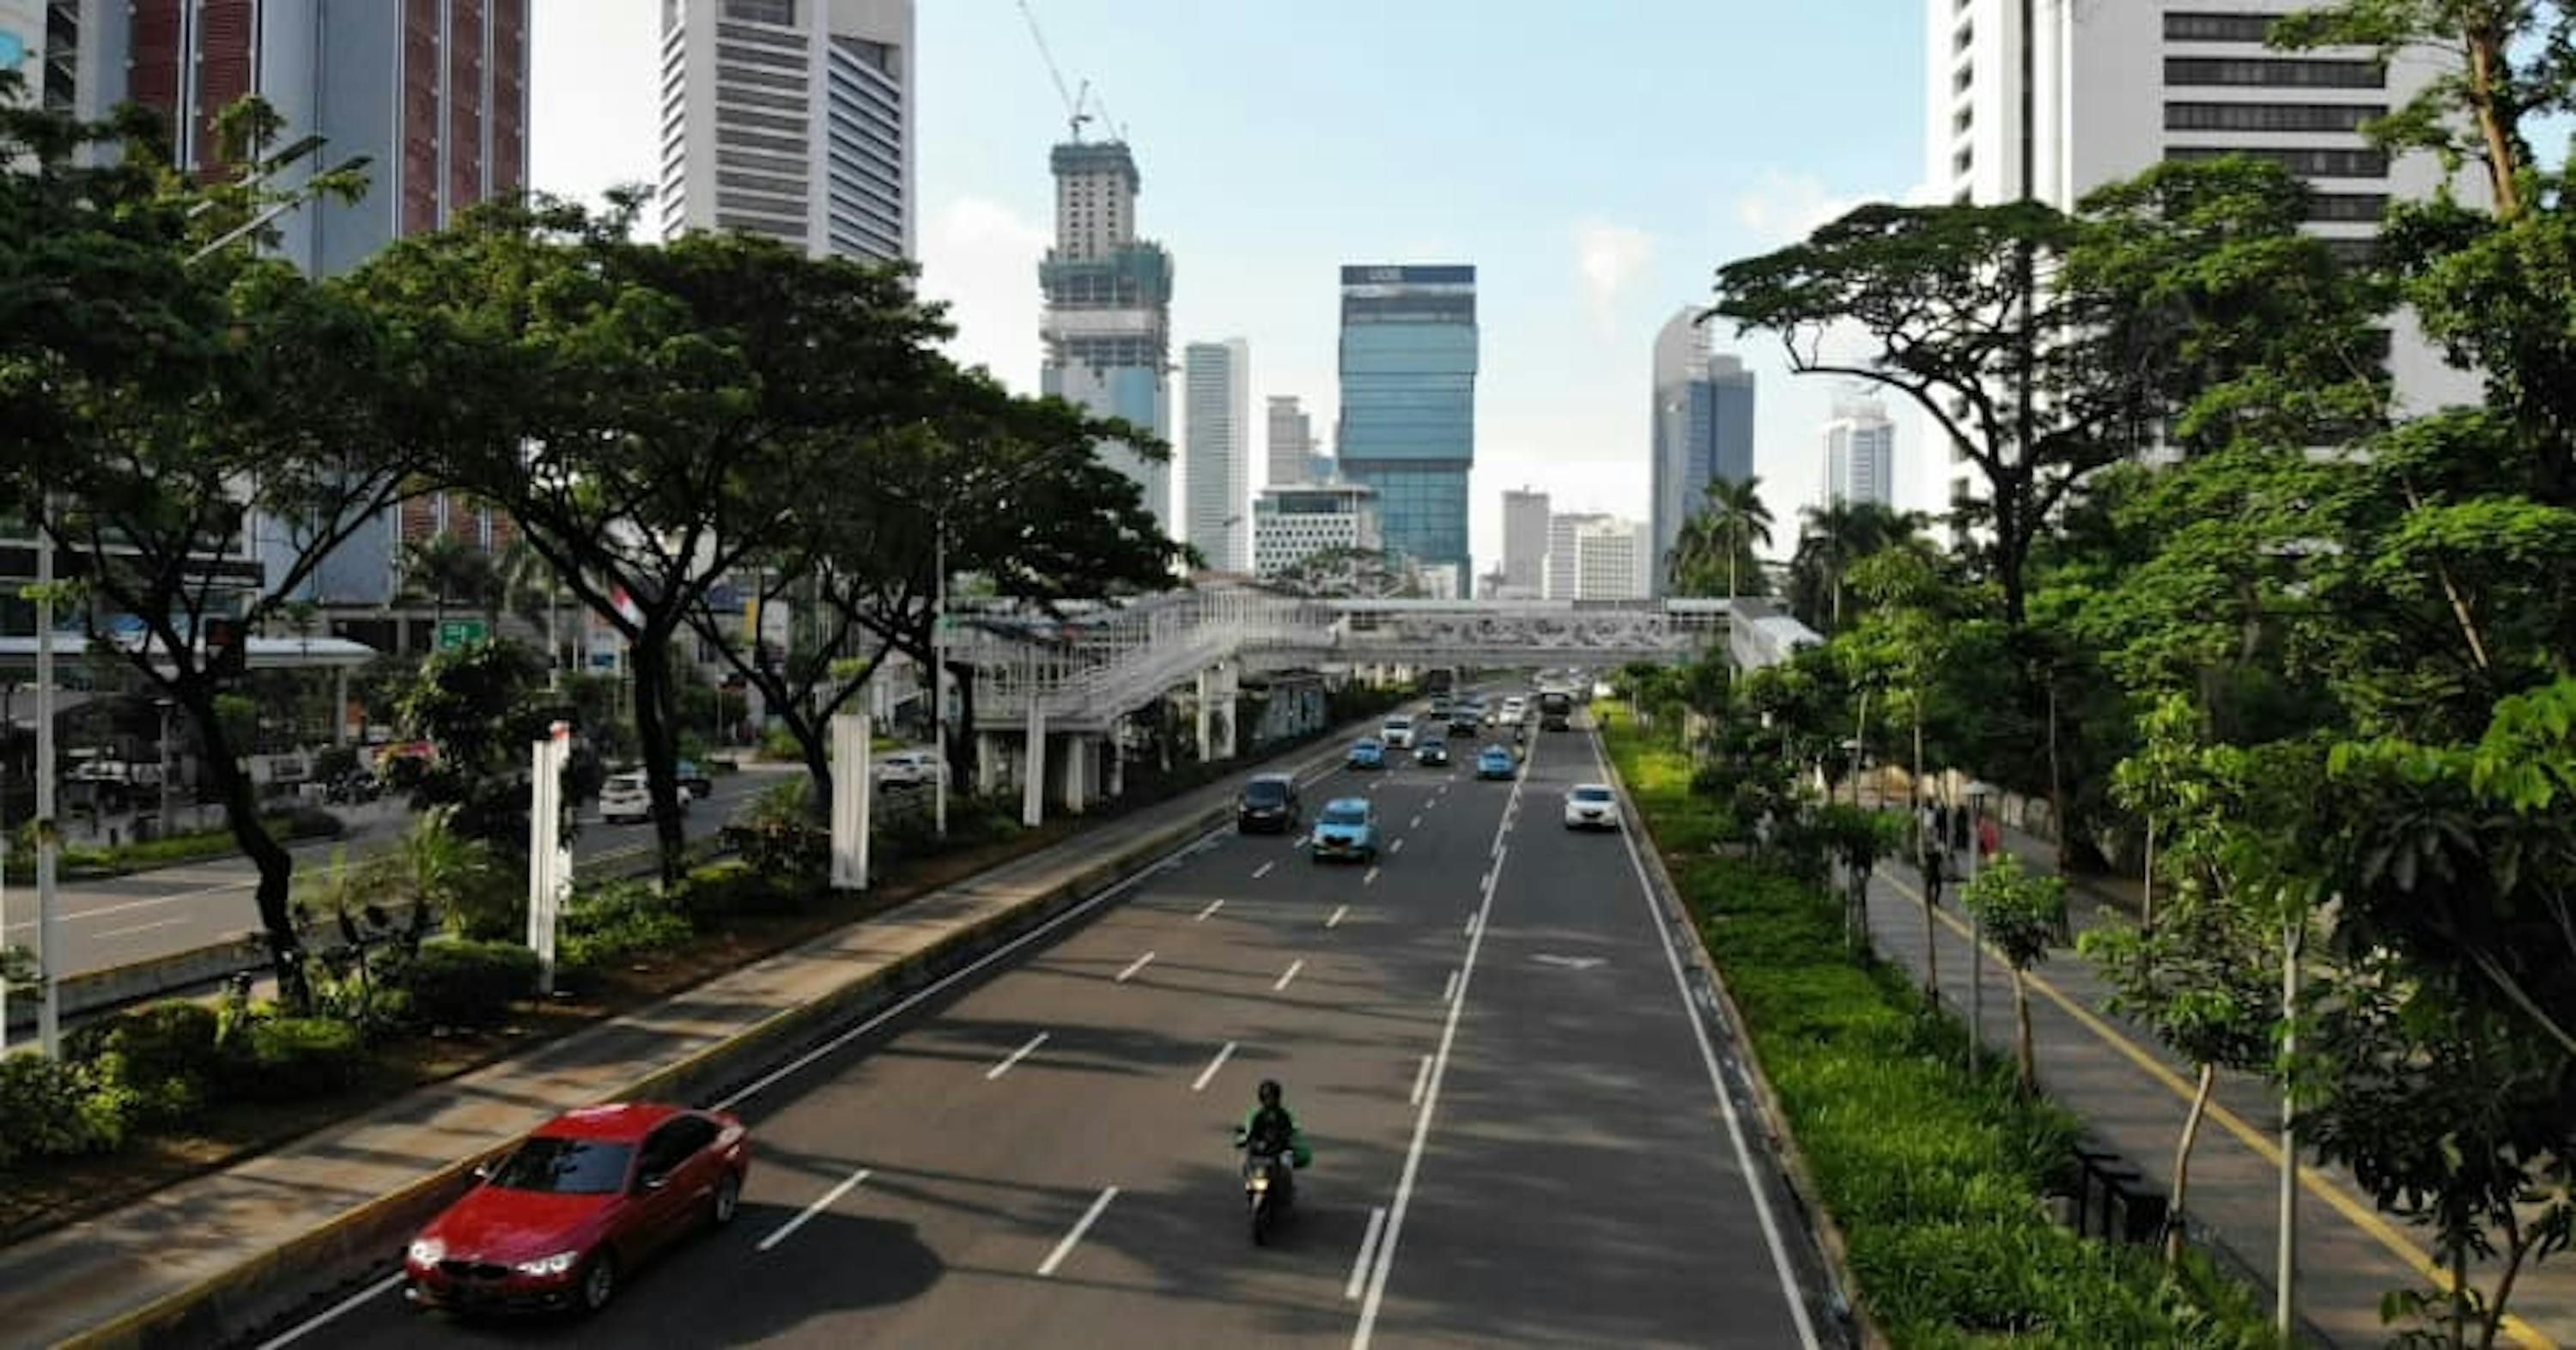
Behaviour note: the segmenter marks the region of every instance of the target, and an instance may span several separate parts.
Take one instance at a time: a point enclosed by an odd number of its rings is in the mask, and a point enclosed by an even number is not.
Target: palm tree
[[[511,611],[535,627],[541,612],[548,654],[547,664],[551,686],[564,663],[559,623],[560,580],[552,564],[523,538],[514,540],[500,555],[494,566],[497,585]]]
[[[1723,553],[1726,569],[1726,599],[1733,600],[1740,592],[1739,564],[1756,544],[1771,544],[1774,516],[1759,496],[1760,478],[1750,477],[1740,482],[1715,477],[1705,486],[1703,509],[1692,517],[1691,524],[1700,525],[1697,562],[1714,572],[1714,554]],[[1686,527],[1685,540],[1692,538]]]
[[[500,588],[490,553],[449,532],[443,531],[402,546],[402,566],[407,586],[427,592],[433,606],[433,633],[443,624],[446,607],[454,600],[481,606],[489,619],[498,606]]]
[[[1842,628],[1846,580],[1853,565],[1888,548],[1917,546],[1927,518],[1918,512],[1901,512],[1879,502],[1835,500],[1824,506],[1805,508],[1798,548],[1791,562],[1792,593],[1807,620],[1827,633]]]

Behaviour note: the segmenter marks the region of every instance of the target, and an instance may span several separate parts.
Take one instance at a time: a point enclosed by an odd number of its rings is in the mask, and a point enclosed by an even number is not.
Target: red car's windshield
[[[492,1174],[491,1185],[515,1190],[573,1194],[605,1194],[622,1190],[633,1147],[623,1143],[541,1136],[527,1140]]]

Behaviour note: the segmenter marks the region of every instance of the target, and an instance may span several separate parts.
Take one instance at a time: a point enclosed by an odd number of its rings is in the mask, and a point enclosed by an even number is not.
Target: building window
[[[2205,131],[2344,132],[2357,131],[2364,123],[2387,116],[2385,104],[2297,104],[2166,102],[2165,125],[2168,130]]]
[[[1973,62],[1964,63],[1954,72],[1953,81],[1954,93],[1964,93],[1974,84],[1974,71]]]
[[[724,18],[791,27],[797,22],[795,0],[725,0]]]
[[[1972,24],[1963,22],[1954,34],[1953,53],[1965,53],[1973,43],[1974,30]]]
[[[2267,41],[2270,27],[2279,16],[2271,14],[2223,14],[2188,12],[2170,12],[2164,15],[2164,38],[2176,41],[2210,41],[2263,43]]]
[[[2164,63],[2164,79],[2167,86],[2248,87],[2293,87],[2375,89],[2386,87],[2386,67],[2376,61],[2296,58],[2254,58],[2167,57]]]
[[[1954,176],[1966,176],[1973,168],[1973,148],[1962,148],[1953,155]]]
[[[2385,178],[2389,170],[2389,155],[2380,149],[2198,146],[2169,147],[2166,158],[2177,160],[2205,160],[2241,154],[2275,163],[2294,176],[2309,177]]]
[[[2328,253],[2339,265],[2349,268],[2367,268],[2375,264],[2379,251],[2378,241],[2370,238],[2336,238],[2323,241]]]
[[[2370,193],[2312,193],[2308,200],[2307,220],[2324,222],[2376,222],[2384,215],[2388,201],[2388,194]]]

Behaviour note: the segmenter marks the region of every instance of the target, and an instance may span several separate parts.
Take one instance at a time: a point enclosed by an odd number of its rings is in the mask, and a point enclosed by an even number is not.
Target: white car
[[[1615,792],[1606,783],[1577,784],[1567,792],[1564,801],[1564,826],[1570,830],[1595,829],[1619,830],[1620,826],[1620,811]]]
[[[883,787],[917,786],[935,784],[943,778],[943,767],[934,751],[899,751],[887,755],[878,761],[874,771],[876,782]]]
[[[1525,719],[1528,708],[1527,700],[1519,696],[1510,696],[1505,699],[1501,707],[1500,720],[1504,725],[1519,722]]]
[[[1414,744],[1415,731],[1413,718],[1406,715],[1395,715],[1385,719],[1382,729],[1382,740],[1389,749],[1410,749]]]
[[[652,806],[646,775],[638,771],[613,775],[604,783],[599,800],[600,817],[603,824],[638,823],[651,819]]]

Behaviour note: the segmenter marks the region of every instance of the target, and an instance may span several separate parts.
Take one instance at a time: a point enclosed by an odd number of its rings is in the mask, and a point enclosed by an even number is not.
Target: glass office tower
[[[1454,563],[1463,586],[1473,573],[1468,550],[1468,485],[1474,447],[1474,383],[1477,365],[1474,267],[1466,265],[1346,266],[1341,270],[1340,411],[1337,450],[1342,479],[1376,489],[1380,529],[1386,548],[1426,567]]]

